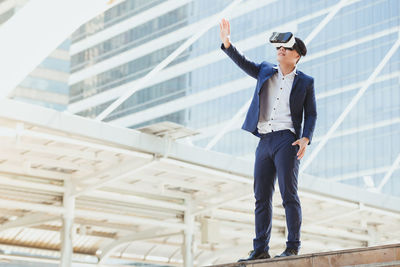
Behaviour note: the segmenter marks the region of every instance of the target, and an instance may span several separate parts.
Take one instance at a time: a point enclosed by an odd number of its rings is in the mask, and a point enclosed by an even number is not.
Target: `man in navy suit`
[[[252,101],[241,129],[251,132],[260,138],[256,151],[254,174],[255,215],[255,237],[253,241],[253,250],[249,252],[249,257],[240,261],[270,258],[269,249],[269,243],[271,235],[272,217],[272,199],[276,177],[278,175],[278,183],[285,211],[288,233],[285,251],[276,257],[297,255],[300,248],[300,232],[302,217],[300,201],[297,193],[298,175],[300,160],[304,155],[308,146],[311,142],[317,116],[314,85],[314,79],[298,70],[296,65],[302,56],[306,56],[307,50],[302,40],[296,37],[291,40],[296,42],[292,47],[277,46],[277,65],[264,61],[258,64],[249,60],[230,43],[230,26],[228,20],[222,19],[220,26],[221,48],[244,72],[258,80]],[[303,113],[304,111],[304,127],[302,130]]]

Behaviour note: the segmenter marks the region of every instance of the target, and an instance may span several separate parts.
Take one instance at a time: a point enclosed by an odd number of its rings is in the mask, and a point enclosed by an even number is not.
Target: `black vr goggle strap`
[[[293,46],[293,50],[294,48],[298,53],[300,56],[303,56],[302,52],[301,52],[299,47],[298,46],[296,42]]]

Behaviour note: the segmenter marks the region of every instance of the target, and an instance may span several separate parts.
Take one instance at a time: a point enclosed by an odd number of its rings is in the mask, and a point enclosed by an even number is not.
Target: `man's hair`
[[[305,56],[307,53],[307,49],[304,43],[300,38],[296,37],[295,38],[295,43],[294,47],[297,52],[299,53],[300,57],[297,61],[296,64],[297,64],[301,57],[301,56]]]

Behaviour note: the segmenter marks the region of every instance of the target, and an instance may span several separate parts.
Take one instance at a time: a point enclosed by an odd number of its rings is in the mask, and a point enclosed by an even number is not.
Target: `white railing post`
[[[75,207],[75,198],[72,194],[73,190],[72,189],[72,182],[67,178],[64,183],[65,190],[63,200],[63,204],[65,211],[62,217],[62,229],[60,234],[61,236],[61,248],[60,267],[72,267],[73,244],[72,246],[73,234],[74,211]]]

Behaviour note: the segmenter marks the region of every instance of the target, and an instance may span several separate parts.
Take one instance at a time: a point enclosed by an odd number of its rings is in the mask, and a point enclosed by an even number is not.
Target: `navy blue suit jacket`
[[[313,78],[298,70],[294,79],[290,95],[290,106],[291,116],[297,139],[301,137],[308,137],[310,146],[317,117],[314,83]],[[231,44],[226,50],[222,42],[221,48],[241,69],[254,78],[257,79],[257,83],[252,101],[241,129],[243,129],[250,132],[259,137],[260,137],[257,127],[260,109],[259,105],[260,101],[259,96],[265,82],[278,70],[274,68],[277,65],[264,61],[258,64],[249,60]],[[304,112],[304,128],[302,132],[303,110]]]

